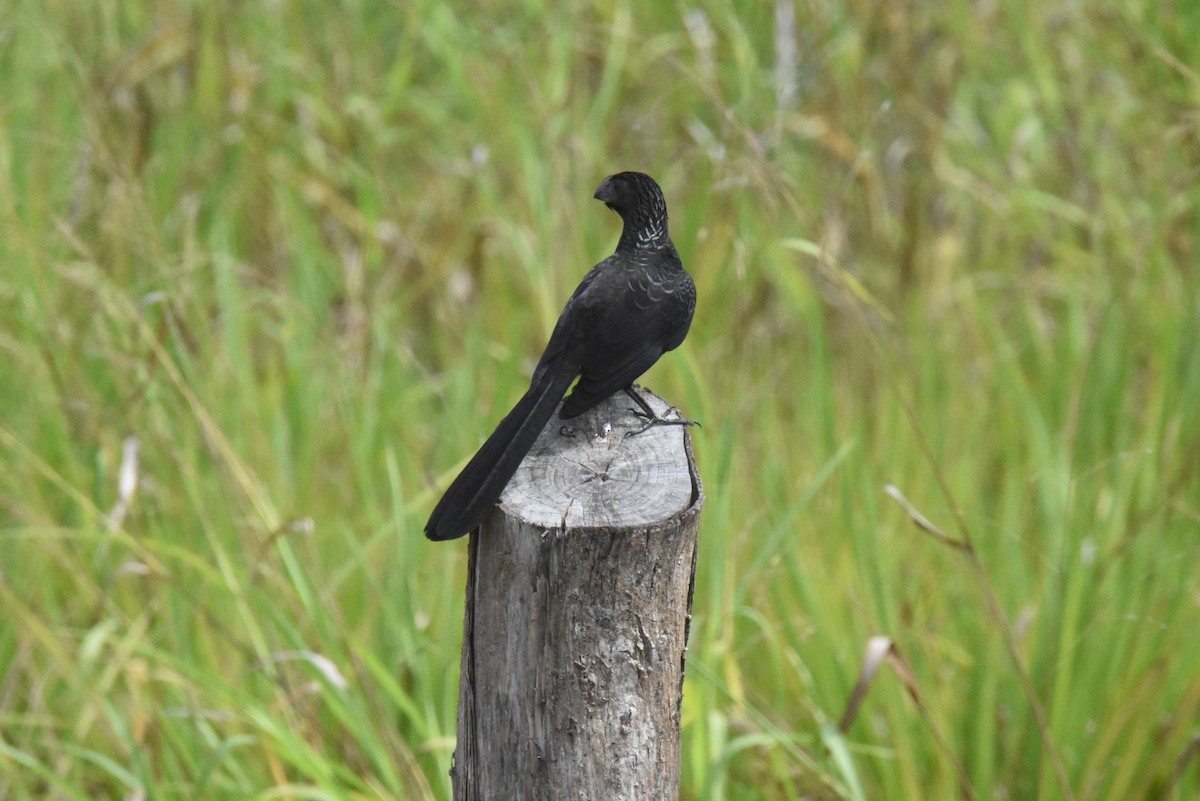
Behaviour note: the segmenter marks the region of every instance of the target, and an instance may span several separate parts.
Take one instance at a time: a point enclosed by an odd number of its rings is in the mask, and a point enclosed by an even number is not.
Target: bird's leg
[[[656,425],[667,425],[700,426],[698,422],[683,417],[677,408],[671,407],[667,414],[674,413],[676,417],[666,417],[657,415],[647,402],[633,386],[625,387],[625,392],[637,403],[640,409],[629,408],[629,411],[644,420],[643,424],[635,430],[626,431],[625,437],[634,436],[643,432]]]

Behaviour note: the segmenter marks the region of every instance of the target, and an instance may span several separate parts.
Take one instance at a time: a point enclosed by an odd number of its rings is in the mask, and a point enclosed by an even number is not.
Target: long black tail
[[[479,526],[488,514],[550,418],[574,377],[573,371],[558,375],[547,369],[518,402],[452,483],[434,509],[424,530],[430,540],[441,541],[460,537]]]

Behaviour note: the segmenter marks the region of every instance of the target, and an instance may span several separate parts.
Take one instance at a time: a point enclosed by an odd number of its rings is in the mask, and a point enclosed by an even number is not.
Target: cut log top
[[[690,462],[683,425],[656,425],[635,436],[626,437],[627,432],[637,430],[645,421],[631,410],[637,405],[625,392],[618,392],[589,412],[564,421],[555,413],[502,495],[500,503],[506,513],[540,528],[635,528],[657,524],[681,514],[693,504],[698,493],[689,469]],[[679,417],[664,400],[645,389],[637,390],[659,416]]]

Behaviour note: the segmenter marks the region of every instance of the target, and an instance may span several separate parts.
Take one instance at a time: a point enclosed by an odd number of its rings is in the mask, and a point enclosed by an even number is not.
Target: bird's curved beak
[[[594,198],[606,203],[606,205],[612,201],[611,180],[611,176],[605,178],[594,193]]]

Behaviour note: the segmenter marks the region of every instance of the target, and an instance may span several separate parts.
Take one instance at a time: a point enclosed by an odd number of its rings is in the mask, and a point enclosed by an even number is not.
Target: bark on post
[[[685,427],[660,425],[632,438],[623,436],[641,422],[627,407],[635,405],[621,392],[591,412],[569,421],[552,419],[480,532],[471,536],[455,762],[452,771],[455,801],[600,799],[660,801],[679,797],[680,706],[695,563],[698,516],[703,498]],[[668,404],[642,389],[653,408],[665,414]]]

